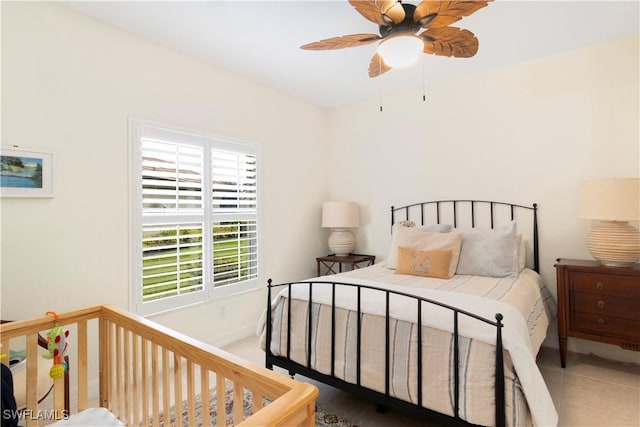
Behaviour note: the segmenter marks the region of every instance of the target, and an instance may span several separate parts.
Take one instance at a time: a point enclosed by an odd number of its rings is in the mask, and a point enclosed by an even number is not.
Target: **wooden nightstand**
[[[597,261],[558,259],[556,265],[557,277],[558,328],[561,363],[562,368],[566,366],[567,336],[617,345],[627,350],[640,351],[640,267],[637,263],[633,268],[616,268],[603,266]]]
[[[321,265],[325,266],[327,270],[325,274],[342,272],[342,264],[349,264],[352,271],[356,268],[360,268],[359,264],[367,262],[365,266],[373,265],[375,261],[375,256],[371,255],[355,254],[351,254],[347,256],[337,256],[333,254],[329,254],[331,255],[316,258],[317,264],[317,275],[321,276]],[[336,264],[338,264],[338,272],[333,270]]]

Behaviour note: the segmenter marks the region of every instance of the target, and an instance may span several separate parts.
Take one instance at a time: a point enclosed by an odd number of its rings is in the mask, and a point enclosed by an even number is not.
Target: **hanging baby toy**
[[[47,347],[49,354],[42,355],[46,359],[53,359],[53,365],[50,371],[50,377],[54,379],[61,378],[68,369],[67,363],[64,359],[68,346],[67,339],[69,335],[69,331],[64,329],[58,324],[59,318],[58,314],[52,311],[48,311],[45,315],[50,315],[54,317],[55,321],[55,325],[47,334]]]

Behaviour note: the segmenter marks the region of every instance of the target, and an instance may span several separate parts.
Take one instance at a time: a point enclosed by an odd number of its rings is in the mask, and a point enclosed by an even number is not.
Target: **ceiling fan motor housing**
[[[390,24],[388,25],[380,25],[379,28],[380,34],[383,38],[396,35],[407,34],[407,33],[414,34],[420,30],[421,25],[413,20],[413,18],[416,7],[415,5],[404,3],[401,4],[405,12],[405,17],[403,21],[395,25],[389,18]]]

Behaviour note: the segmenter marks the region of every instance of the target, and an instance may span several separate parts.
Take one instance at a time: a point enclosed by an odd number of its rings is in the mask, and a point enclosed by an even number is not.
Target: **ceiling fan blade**
[[[484,7],[493,0],[473,0],[469,1],[461,0],[441,1],[429,0],[425,0],[416,7],[413,18],[418,24],[424,28],[437,28],[444,27],[460,20],[464,17],[469,15]]]
[[[446,27],[442,28],[435,28],[427,30],[418,36],[424,40],[424,53],[433,54],[443,56],[468,58],[473,56],[477,53],[479,45],[478,40],[473,33],[467,30],[454,27]]]
[[[377,41],[381,39],[380,35],[372,34],[353,34],[343,36],[335,37],[319,41],[306,44],[300,47],[301,49],[310,50],[333,50],[369,44]]]
[[[384,63],[383,58],[377,53],[375,53],[370,62],[368,71],[369,77],[373,78],[378,76],[392,69],[391,67]]]
[[[398,24],[405,19],[405,11],[401,4],[398,0],[349,0],[349,3],[363,16],[370,21],[380,25],[387,25]]]

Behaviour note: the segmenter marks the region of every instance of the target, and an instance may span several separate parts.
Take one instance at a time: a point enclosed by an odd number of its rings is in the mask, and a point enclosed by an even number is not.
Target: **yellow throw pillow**
[[[403,274],[430,277],[448,279],[453,276],[449,276],[450,265],[452,250],[439,250],[423,251],[399,247],[398,250],[398,258],[396,272],[398,274]]]

